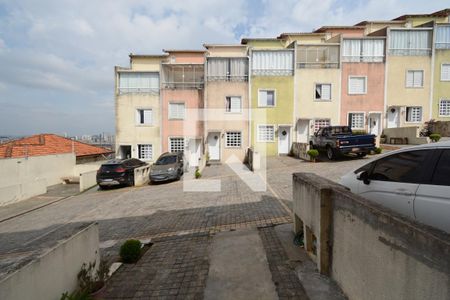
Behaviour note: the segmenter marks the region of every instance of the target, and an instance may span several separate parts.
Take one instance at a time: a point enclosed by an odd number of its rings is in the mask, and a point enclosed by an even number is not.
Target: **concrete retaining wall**
[[[8,276],[0,282],[0,299],[17,300],[29,299],[40,300],[57,300],[61,298],[61,294],[67,291],[72,292],[77,286],[77,275],[81,268],[82,264],[97,261],[97,267],[99,263],[99,243],[98,228],[97,224],[91,224],[80,231],[62,242],[42,255]]]
[[[429,143],[429,139],[426,137],[421,137],[419,136],[420,130],[419,126],[413,126],[409,127],[389,128],[387,128],[383,129],[383,134],[386,135],[386,143],[390,143],[390,138],[405,138],[405,136],[408,140],[408,144],[418,145],[422,144],[426,144]]]
[[[443,137],[450,137],[450,121],[437,121],[433,122],[430,122],[429,127],[430,125],[430,131],[433,133],[438,133]]]
[[[97,172],[95,169],[94,171],[90,171],[82,173],[79,174],[80,178],[79,179],[79,188],[80,192],[81,192],[90,188],[96,185],[97,184],[96,179]]]
[[[62,177],[72,176],[75,163],[75,155],[72,153],[43,156],[39,156],[24,158],[18,158],[0,159],[0,206],[5,205],[45,193],[48,186],[60,183]]]
[[[99,161],[82,164],[78,164],[74,166],[74,168],[73,175],[76,177],[80,176],[81,172],[82,173],[93,171],[97,171],[100,168],[101,164],[105,163],[108,161],[106,160],[101,160],[103,161]]]
[[[313,174],[297,173],[293,177],[294,215],[294,228],[297,232],[303,230],[305,238],[305,248],[317,264],[319,271],[332,277],[340,286],[349,299],[450,299],[450,235],[403,217],[380,206],[372,203],[346,190],[341,186]]]
[[[261,169],[261,157],[259,152],[254,150],[253,148],[248,148],[247,151],[247,160],[246,158],[249,168],[253,171],[257,171]]]
[[[308,156],[307,152],[309,149],[309,145],[308,143],[304,143],[294,142],[292,145],[292,152],[294,156],[294,157],[309,161],[310,159],[309,154]]]
[[[134,185],[137,186],[142,186],[148,184],[149,180],[149,176],[150,170],[151,165],[147,165],[145,166],[144,166],[134,169]]]

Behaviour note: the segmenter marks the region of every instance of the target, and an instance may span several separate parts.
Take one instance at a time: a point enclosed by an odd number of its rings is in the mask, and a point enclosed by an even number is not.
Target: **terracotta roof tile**
[[[76,156],[78,157],[82,156],[108,154],[112,153],[112,151],[105,148],[91,145],[76,141],[53,134],[40,134],[13,141],[8,142],[0,145],[0,158],[10,158],[32,156],[48,155],[55,154],[70,153],[74,150]]]

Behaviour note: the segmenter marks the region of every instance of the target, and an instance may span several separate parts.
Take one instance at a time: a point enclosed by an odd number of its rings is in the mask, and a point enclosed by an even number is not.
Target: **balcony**
[[[204,89],[204,66],[199,64],[187,64],[179,65],[163,64],[162,73],[162,88],[167,89]]]
[[[324,68],[328,69],[333,68],[339,68],[339,45],[331,46],[319,46],[316,45],[312,46],[297,46],[297,69],[320,68]]]
[[[390,35],[389,54],[395,56],[430,56],[432,51],[431,47],[432,43],[432,29],[421,28],[419,29],[408,29],[397,30],[392,29]]]
[[[438,49],[450,49],[450,24],[445,24],[447,25],[439,25],[437,26],[436,35],[435,48]]]
[[[159,73],[153,72],[118,72],[118,94],[120,95],[134,93],[157,95],[159,94]]]
[[[365,39],[343,39],[343,49],[342,62],[351,62],[380,63],[384,62],[385,54],[385,39],[378,39],[369,38]]]
[[[213,82],[214,81],[220,81],[237,82],[248,81],[248,58],[208,58],[207,63],[207,81]]]

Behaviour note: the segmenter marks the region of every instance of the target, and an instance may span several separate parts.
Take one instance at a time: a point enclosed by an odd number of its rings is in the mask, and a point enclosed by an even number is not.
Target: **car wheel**
[[[102,190],[107,190],[108,188],[108,186],[105,186],[99,185],[99,189]]]
[[[366,156],[368,154],[366,153],[359,153],[356,155],[360,158],[362,158]]]
[[[336,156],[335,155],[334,151],[333,150],[330,146],[327,146],[326,150],[327,156],[328,159],[330,160],[334,160]]]

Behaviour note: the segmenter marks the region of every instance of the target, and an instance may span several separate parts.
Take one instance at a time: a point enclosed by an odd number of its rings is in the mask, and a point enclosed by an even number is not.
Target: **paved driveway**
[[[192,275],[185,286],[185,293],[178,295],[200,297],[206,283],[205,262],[207,267],[207,253],[203,250],[209,243],[210,236],[217,232],[242,229],[269,228],[275,225],[291,222],[289,206],[292,200],[292,172],[314,172],[335,181],[348,171],[369,161],[369,158],[356,160],[352,159],[336,162],[310,163],[288,157],[276,157],[267,160],[268,169],[267,174],[268,190],[263,192],[254,192],[225,165],[208,167],[204,170],[203,179],[221,179],[221,192],[183,192],[183,181],[133,188],[127,188],[85,193],[47,206],[4,222],[0,223],[0,252],[3,257],[14,257],[16,252],[41,251],[52,237],[68,227],[75,226],[81,222],[97,221],[99,225],[101,246],[103,256],[111,260],[115,259],[121,241],[130,238],[150,238],[157,243],[154,247],[165,253],[172,253],[173,257],[195,257],[201,267],[197,270],[194,266],[186,272]],[[113,279],[106,298],[127,298],[131,291],[138,291],[138,286],[124,287],[121,280]],[[153,284],[147,284],[148,289],[157,296],[161,289],[169,293],[167,286],[162,287],[166,277],[176,279],[179,270],[173,267],[174,273],[158,279],[157,270],[153,268],[146,273],[156,278]],[[277,285],[278,295],[294,296],[303,293],[290,287],[294,284],[290,282],[284,289],[282,284]],[[13,269],[17,261],[10,259],[6,265],[0,265],[0,273]],[[157,250],[153,250],[148,256],[162,256]],[[260,231],[260,235],[271,235],[271,231]],[[181,284],[176,290],[180,292],[182,281],[177,281]],[[150,278],[142,275],[141,281]],[[123,269],[122,273],[129,271],[128,267]],[[175,247],[179,252],[170,251]],[[161,282],[160,288],[155,282]],[[187,262],[182,260],[180,266]],[[180,248],[179,243],[186,245]],[[267,239],[262,236],[263,241]]]

